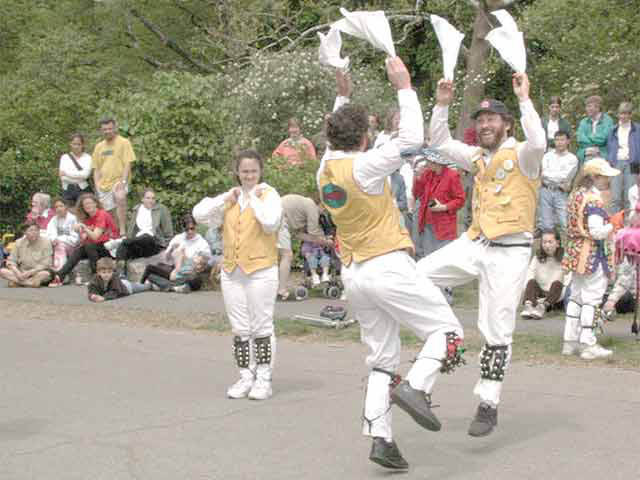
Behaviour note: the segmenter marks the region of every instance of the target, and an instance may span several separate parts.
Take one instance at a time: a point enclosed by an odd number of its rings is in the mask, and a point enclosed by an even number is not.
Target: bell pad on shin
[[[254,338],[254,343],[256,363],[260,365],[261,364],[270,364],[272,359],[271,335],[266,337]]]
[[[502,381],[506,370],[508,357],[508,345],[497,345],[491,346],[485,343],[480,354],[480,362],[481,378],[496,381]]]
[[[454,332],[446,332],[446,343],[447,349],[445,357],[442,361],[442,366],[439,372],[450,374],[458,367],[467,363],[462,356],[465,351],[462,338]]]
[[[238,336],[234,337],[233,349],[234,357],[236,361],[239,368],[249,368],[250,360],[250,349],[249,340],[243,340]]]

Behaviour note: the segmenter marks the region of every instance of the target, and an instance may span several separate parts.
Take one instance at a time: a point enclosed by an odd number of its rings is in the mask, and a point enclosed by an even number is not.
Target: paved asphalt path
[[[360,345],[337,345],[279,341],[273,399],[263,402],[225,399],[224,391],[236,379],[228,335],[53,318],[5,318],[0,319],[0,480],[43,479],[47,480],[192,479],[257,479],[268,480],[389,478],[388,472],[367,461],[370,443],[359,434],[359,417],[362,404],[365,348]],[[471,392],[478,370],[471,365],[439,380],[434,397],[444,430],[435,434],[421,429],[402,412],[394,409],[395,438],[412,469],[398,478],[425,479],[532,479],[627,480],[639,478],[638,458],[640,427],[640,373],[598,366],[584,367],[531,366],[516,362],[507,376],[497,431],[485,439],[471,439],[465,432],[477,403]],[[30,290],[11,289],[13,299]],[[199,296],[191,295],[188,303],[201,301]],[[160,294],[148,294],[158,302]],[[0,288],[3,298],[10,290]]]

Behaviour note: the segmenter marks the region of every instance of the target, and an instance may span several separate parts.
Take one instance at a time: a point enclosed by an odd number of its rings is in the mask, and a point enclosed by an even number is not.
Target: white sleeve
[[[540,173],[541,161],[546,149],[546,135],[542,125],[541,120],[531,100],[529,99],[520,103],[521,117],[521,124],[525,135],[526,141],[518,144],[517,151],[520,168],[525,175],[531,179],[535,179],[539,177]]]
[[[537,278],[536,277],[536,273],[538,265],[538,260],[537,256],[534,256],[531,261],[528,267],[525,286],[530,280]]]
[[[263,195],[263,199],[258,198],[255,194],[253,189],[249,194],[249,204],[252,208],[257,219],[260,223],[264,231],[268,234],[276,232],[279,228],[281,222],[282,212],[282,204],[280,196],[275,189],[268,187],[265,195]]]
[[[80,239],[79,234],[73,230],[73,226],[78,222],[74,215],[69,221],[69,225],[70,235],[62,235],[58,237],[58,240],[73,246],[78,244]],[[54,222],[52,221],[48,223],[50,225]],[[73,214],[68,214],[71,215]]]
[[[223,224],[224,216],[224,209],[225,203],[230,196],[230,192],[226,192],[212,198],[210,197],[206,197],[193,207],[192,214],[197,223],[206,225],[210,227],[218,228]]]
[[[436,104],[433,109],[429,127],[430,137],[430,145],[444,154],[457,166],[466,171],[471,171],[473,166],[472,161],[473,156],[479,151],[479,147],[471,146],[452,138],[450,132],[448,122],[448,106],[440,106]]]
[[[602,216],[596,214],[588,215],[588,227],[590,235],[596,240],[602,240],[606,238],[613,229],[613,225],[609,223],[605,224],[604,220]]]
[[[416,92],[411,89],[398,90],[398,101],[400,109],[400,120],[398,136],[378,148],[359,153],[354,161],[354,179],[365,192],[372,194],[379,194],[383,191],[385,178],[402,166],[404,160],[401,156],[401,152],[408,149],[418,148],[422,146],[424,138],[424,132],[422,112]]]
[[[52,242],[57,239],[57,217],[53,217],[48,223],[46,230],[46,236],[49,241]]]
[[[211,249],[209,244],[204,237],[200,236],[197,243],[196,248],[196,252],[199,253],[204,253],[208,255],[209,257],[212,254]]]

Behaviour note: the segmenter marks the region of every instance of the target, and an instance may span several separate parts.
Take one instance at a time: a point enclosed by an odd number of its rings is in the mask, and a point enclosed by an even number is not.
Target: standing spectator
[[[636,180],[640,169],[640,124],[632,122],[633,105],[629,102],[622,102],[618,109],[618,123],[611,132],[608,139],[608,159],[611,166],[619,170],[621,174],[611,179],[612,211],[617,212],[623,209],[635,208],[635,205],[629,205],[627,194],[632,186],[636,184]]]
[[[576,156],[567,150],[570,140],[568,131],[560,130],[555,133],[554,139],[555,149],[548,151],[544,156],[542,162],[542,185],[539,191],[538,202],[538,229],[543,230],[553,230],[557,224],[565,231],[567,227],[567,202],[572,183],[578,168],[578,160]]]
[[[79,235],[74,228],[77,222],[76,216],[68,211],[66,203],[63,199],[59,198],[54,200],[54,205],[56,214],[49,223],[47,229],[47,236],[51,243],[53,248],[53,270],[59,270],[64,265],[73,251],[79,244],[80,239]]]
[[[607,113],[601,111],[602,99],[600,96],[591,96],[586,99],[585,106],[587,116],[582,119],[578,125],[577,136],[578,149],[577,154],[581,165],[593,158],[597,157],[608,158],[608,153],[607,144],[610,133],[614,126],[614,122]]]
[[[126,222],[127,194],[129,190],[131,177],[131,163],[136,160],[135,154],[129,140],[120,136],[117,131],[117,125],[115,119],[110,118],[100,121],[101,130],[104,139],[95,146],[92,158],[93,175],[97,196],[104,210],[116,216],[119,232],[126,233]]]
[[[119,232],[117,226],[109,213],[102,209],[96,197],[91,193],[87,193],[80,196],[76,208],[79,222],[73,228],[80,235],[81,246],[74,251],[60,270],[59,269],[49,287],[60,287],[65,279],[81,259],[89,259],[91,272],[96,273],[97,259],[111,256],[104,244],[110,240],[119,237]]]
[[[457,211],[464,206],[465,195],[460,177],[457,171],[448,167],[449,163],[438,151],[427,147],[421,151],[427,161],[427,167],[423,174],[415,180],[413,188],[413,195],[420,200],[420,208],[417,219],[418,223],[419,241],[423,257],[427,256],[456,238],[457,238]]]
[[[385,120],[385,125],[383,130],[377,136],[375,140],[373,148],[378,148],[397,136],[400,122],[400,111],[396,108],[391,108],[387,113]]]
[[[568,209],[568,240],[563,262],[564,271],[573,272],[570,298],[567,304],[562,355],[578,354],[583,359],[588,360],[612,356],[612,351],[604,348],[597,343],[595,332],[598,325],[599,311],[609,280],[616,276],[613,268],[613,246],[610,238],[615,226],[610,222],[599,192],[608,188],[609,178],[619,174],[619,170],[612,168],[604,158],[595,158],[585,163],[581,178],[570,197]]]
[[[373,148],[377,137],[379,133],[379,117],[376,113],[372,113],[368,115],[368,122],[369,126],[367,134],[368,140],[368,149]]]
[[[235,160],[234,173],[240,185],[214,198],[205,198],[193,208],[194,217],[200,222],[213,226],[223,225],[223,268],[221,274],[221,287],[226,311],[232,327],[234,355],[239,369],[240,378],[226,393],[231,398],[268,399],[272,394],[272,375],[276,344],[273,317],[278,286],[277,247],[277,234],[282,214],[281,198],[275,190],[265,183],[259,183],[263,174],[263,160],[257,152],[249,150],[238,153]]]
[[[91,156],[84,151],[85,145],[84,137],[80,133],[76,133],[70,136],[70,152],[62,155],[60,159],[59,168],[59,175],[62,186],[62,196],[67,205],[74,206],[79,196],[83,193],[89,193],[91,190],[88,179],[91,174],[92,162]]]
[[[26,222],[33,222],[37,224],[40,230],[41,235],[46,235],[46,230],[49,222],[55,215],[55,210],[50,206],[51,199],[50,195],[41,192],[37,192],[32,197],[30,210],[26,216]]]
[[[461,177],[464,189],[465,197],[465,202],[463,210],[462,219],[464,229],[468,230],[472,223],[472,204],[474,181],[474,175],[470,172],[461,169]],[[478,146],[478,140],[476,128],[473,124],[472,126],[466,128],[463,133],[463,142],[467,145],[474,146]]]
[[[26,223],[24,230],[24,236],[16,241],[15,247],[6,263],[6,268],[0,268],[0,277],[8,281],[10,287],[39,287],[47,284],[51,278],[50,268],[52,263],[52,249],[50,241],[45,237],[41,236],[39,227],[33,220]]]
[[[156,202],[155,192],[150,188],[145,188],[140,203],[133,208],[127,231],[126,239],[122,240],[116,251],[116,260],[126,260],[153,256],[161,252],[168,244],[173,235],[173,226],[170,213],[166,206]]]
[[[571,127],[568,121],[560,115],[561,109],[561,100],[559,96],[552,96],[549,103],[549,107],[548,116],[542,119],[542,124],[546,134],[548,150],[555,148],[555,136],[556,132],[561,131],[567,132],[570,136]]]
[[[316,160],[316,151],[314,145],[306,138],[302,136],[299,121],[295,118],[288,119],[288,131],[289,137],[279,144],[277,148],[273,152],[272,156],[277,156],[284,157],[289,165],[302,165],[307,159]]]
[[[541,237],[541,247],[530,263],[527,275],[527,281],[524,294],[524,307],[521,313],[522,318],[542,319],[547,311],[561,303],[566,283],[562,265],[564,251],[561,246],[561,238],[558,230],[543,230]]]

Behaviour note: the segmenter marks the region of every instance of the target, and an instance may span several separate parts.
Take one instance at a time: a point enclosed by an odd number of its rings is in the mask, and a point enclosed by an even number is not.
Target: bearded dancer
[[[495,100],[484,100],[472,116],[475,122],[480,148],[467,145],[451,138],[448,125],[448,106],[453,98],[453,82],[444,80],[439,81],[430,127],[432,146],[438,149],[460,167],[475,174],[475,181],[472,204],[473,218],[470,229],[456,240],[418,262],[418,269],[440,287],[456,287],[477,278],[479,282],[478,326],[486,342],[480,354],[481,376],[473,391],[481,400],[468,432],[473,437],[489,435],[497,424],[497,412],[504,375],[511,358],[511,347],[518,303],[525,284],[527,270],[530,258],[541,162],[546,146],[545,134],[539,117],[529,97],[529,81],[525,73],[515,73],[513,77],[513,89],[518,98],[522,117],[521,122],[527,141],[520,143],[506,133],[508,111],[502,102]]]
[[[440,430],[441,424],[432,412],[430,394],[439,372],[449,372],[462,362],[462,329],[440,290],[429,281],[419,277],[412,257],[413,245],[408,232],[400,223],[401,214],[394,204],[387,177],[405,163],[400,151],[421,146],[423,139],[422,113],[416,94],[412,89],[409,73],[399,57],[387,60],[387,72],[390,81],[397,90],[401,117],[398,135],[380,148],[366,151],[368,124],[367,112],[363,107],[347,104],[351,89],[349,77],[337,72],[337,97],[334,111],[327,120],[326,130],[329,146],[322,160],[317,176],[321,198],[336,224],[346,290],[350,304],[360,324],[362,341],[371,349],[366,361],[371,370],[368,380],[364,410],[363,434],[374,438],[369,459],[388,469],[405,469],[409,467],[392,438],[390,403],[390,386],[395,386],[396,370],[400,361],[400,324],[405,325],[426,342],[406,378],[392,390],[391,399],[421,426],[432,431]]]

